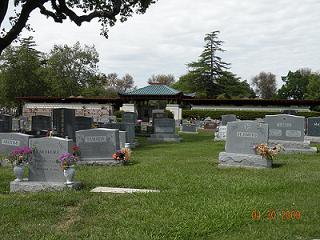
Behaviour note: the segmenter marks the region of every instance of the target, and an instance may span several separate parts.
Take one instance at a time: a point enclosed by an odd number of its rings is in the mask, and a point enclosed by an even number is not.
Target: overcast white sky
[[[151,6],[145,15],[136,15],[124,23],[119,23],[114,27],[110,29],[110,38],[106,39],[99,35],[100,25],[96,22],[87,23],[80,27],[72,23],[57,24],[36,12],[30,17],[30,22],[35,31],[33,35],[41,51],[48,52],[54,44],[74,44],[77,40],[82,44],[94,45],[100,55],[100,71],[106,73],[116,72],[120,75],[128,73],[133,76],[136,84],[140,87],[146,85],[147,80],[152,74],[169,73],[174,74],[177,78],[186,72],[186,63],[196,60],[203,50],[203,39],[205,34],[215,30],[221,30],[220,39],[225,41],[223,48],[227,50],[222,56],[225,61],[232,64],[231,70],[243,79],[250,79],[261,71],[271,72],[277,75],[278,84],[281,84],[280,77],[287,74],[288,70],[296,70],[302,67],[308,67],[315,71],[320,71],[320,0],[225,0],[159,0],[155,5]],[[23,36],[31,34],[25,31]]]

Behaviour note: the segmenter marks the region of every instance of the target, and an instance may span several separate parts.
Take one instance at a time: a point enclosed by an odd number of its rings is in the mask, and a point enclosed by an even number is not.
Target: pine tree
[[[216,54],[219,52],[225,52],[222,48],[223,41],[218,40],[219,31],[214,31],[205,35],[204,39],[205,43],[204,50],[200,56],[198,61],[187,64],[189,71],[195,75],[194,82],[197,86],[199,90],[205,90],[206,95],[210,97],[216,95],[220,91],[219,84],[217,84],[217,79],[223,76],[223,73],[228,69],[230,64],[222,61],[221,57]]]

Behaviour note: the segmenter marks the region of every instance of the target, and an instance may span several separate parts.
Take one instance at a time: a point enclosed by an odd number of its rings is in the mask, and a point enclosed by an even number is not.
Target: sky
[[[278,86],[282,85],[280,76],[285,76],[289,70],[295,71],[300,68],[308,67],[315,71],[320,71],[320,0],[314,0],[223,0],[159,0],[156,4],[152,5],[144,15],[135,15],[123,23],[118,22],[109,32],[109,39],[100,36],[100,26],[98,22],[85,23],[80,27],[68,21],[62,24],[54,23],[52,19],[47,19],[37,11],[31,15],[29,22],[35,31],[34,33],[24,31],[22,36],[32,35],[38,45],[38,49],[48,53],[54,44],[65,44],[72,45],[78,40],[81,44],[94,45],[100,56],[99,68],[104,74],[115,72],[122,76],[129,72],[134,78],[135,84],[139,87],[145,86],[149,77],[153,74],[174,74],[177,79],[187,72],[186,64],[197,60],[203,49],[205,34],[216,30],[220,31],[219,39],[224,41],[223,48],[227,51],[220,55],[225,62],[231,63],[231,71],[248,82],[261,71],[274,73],[277,77]]]

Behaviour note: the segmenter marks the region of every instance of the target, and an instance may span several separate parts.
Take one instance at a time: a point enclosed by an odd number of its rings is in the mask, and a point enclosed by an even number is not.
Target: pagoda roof
[[[181,91],[174,89],[166,85],[161,85],[155,84],[157,85],[149,85],[145,87],[137,89],[122,93],[119,94],[127,96],[129,95],[131,96],[135,95],[144,96],[148,95],[157,96],[172,96],[176,95],[183,94]]]

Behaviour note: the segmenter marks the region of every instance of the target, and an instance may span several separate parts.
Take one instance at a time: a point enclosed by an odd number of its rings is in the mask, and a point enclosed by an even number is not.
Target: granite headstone
[[[66,109],[63,108],[59,109],[54,109],[53,112],[53,125],[56,130],[57,137],[58,136],[63,138],[67,137],[71,139],[75,140],[75,110],[73,109]]]
[[[34,149],[33,156],[32,160],[29,167],[29,181],[50,182],[56,182],[63,183],[65,182],[65,178],[58,159],[62,154],[67,152],[71,153],[72,147],[72,140],[68,139],[61,138],[55,137],[46,137],[42,138],[34,138],[30,139],[29,143],[30,147]]]
[[[232,114],[227,114],[229,115],[222,115],[221,118],[221,124],[222,126],[226,126],[228,122],[236,121],[237,119],[236,115]]]
[[[81,130],[76,132],[76,144],[81,148],[80,164],[114,164],[115,162],[112,157],[115,152],[120,149],[119,130],[117,129],[95,128],[97,129]]]

